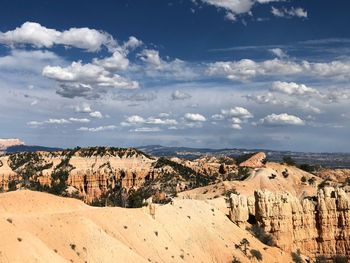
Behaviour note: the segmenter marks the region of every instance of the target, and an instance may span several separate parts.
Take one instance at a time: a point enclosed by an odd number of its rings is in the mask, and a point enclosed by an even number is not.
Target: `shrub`
[[[304,175],[303,177],[302,175],[301,180],[302,183],[306,183],[307,179]]]
[[[248,248],[250,244],[248,240],[245,238],[244,238],[239,242],[241,243],[237,245],[236,243],[235,247],[236,249],[240,249],[246,256],[247,254]]]
[[[299,249],[295,252],[292,252],[291,255],[293,262],[298,263],[304,263],[303,259],[302,259],[300,250]]]
[[[288,165],[292,166],[296,166],[294,165],[296,164],[292,157],[288,156],[284,156],[283,158],[283,162]]]
[[[253,249],[251,249],[250,252],[253,257],[255,257],[258,261],[262,261],[263,259],[263,257],[260,251]]]
[[[327,260],[325,256],[321,255],[322,256],[317,256],[315,259],[315,263],[327,263]]]
[[[244,167],[240,167],[238,171],[238,179],[243,181],[244,180],[248,178],[250,174],[249,168]]]
[[[337,255],[333,257],[333,263],[347,263],[348,261],[346,256]]]
[[[76,249],[76,245],[74,244],[70,244],[71,249],[74,250]]]
[[[241,261],[235,257],[233,257],[232,262],[233,263],[241,263]]]
[[[282,173],[282,174],[284,178],[288,178],[289,174],[288,170],[286,168]]]
[[[316,168],[317,167],[307,164],[302,164],[298,166],[299,168],[300,169],[305,171],[309,173],[311,173],[315,172]]]
[[[258,239],[263,243],[266,245],[271,246],[275,246],[276,244],[276,243],[273,236],[270,234],[265,232],[263,228],[257,225],[253,225],[251,229],[250,229],[254,236]]]

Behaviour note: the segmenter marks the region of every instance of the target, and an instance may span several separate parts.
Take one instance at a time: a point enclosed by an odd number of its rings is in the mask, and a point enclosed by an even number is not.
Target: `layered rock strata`
[[[330,258],[336,255],[350,256],[350,194],[347,189],[341,188],[326,187],[317,191],[317,196],[310,197],[300,200],[289,193],[285,192],[271,192],[263,190],[255,191],[254,197],[245,197],[232,194],[229,200],[230,212],[230,216],[231,220],[241,226],[245,227],[252,216],[260,226],[264,228],[265,232],[272,234],[280,248],[286,251],[293,251],[300,249],[303,254],[313,258],[320,255]]]

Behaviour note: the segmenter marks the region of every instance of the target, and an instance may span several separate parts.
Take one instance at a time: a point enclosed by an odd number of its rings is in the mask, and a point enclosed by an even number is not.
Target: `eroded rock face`
[[[239,167],[255,168],[259,168],[264,167],[264,162],[266,159],[266,154],[263,152],[258,152],[250,157],[250,158],[243,162],[239,164]]]
[[[303,254],[313,258],[319,255],[323,255],[330,258],[336,255],[343,255],[350,256],[350,194],[342,188],[327,187],[318,191],[317,196],[312,197],[301,200],[286,192],[272,192],[261,190],[255,191],[254,198],[254,209],[249,208],[248,198],[245,198],[232,195],[230,199],[232,203],[230,214],[230,218],[240,226],[244,225],[243,222],[248,220],[249,214],[253,213],[259,225],[263,227],[265,231],[272,234],[275,238],[278,246],[286,251],[293,251],[300,249]]]

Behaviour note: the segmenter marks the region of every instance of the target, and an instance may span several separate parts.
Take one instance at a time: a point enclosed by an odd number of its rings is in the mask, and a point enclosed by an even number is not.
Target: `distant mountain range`
[[[236,157],[244,154],[248,154],[256,152],[265,152],[269,160],[278,162],[282,161],[284,156],[290,156],[295,160],[297,164],[301,164],[320,165],[325,167],[340,168],[350,168],[350,153],[310,153],[304,152],[282,151],[259,149],[239,149],[235,148],[229,149],[228,148],[222,149],[199,148],[181,147],[168,147],[157,145],[151,145],[147,146],[141,146],[136,148],[148,154],[160,157],[161,156],[168,157],[172,156],[181,158],[194,159],[204,155],[215,156],[221,156]]]
[[[188,159],[195,159],[201,156],[207,155],[208,156],[222,156],[235,157],[256,152],[265,152],[271,162],[272,161],[281,162],[284,156],[290,156],[295,160],[297,164],[301,164],[320,165],[325,167],[338,168],[350,168],[350,153],[310,153],[304,152],[282,151],[262,149],[248,149],[230,148],[218,149],[202,148],[180,147],[169,147],[158,145],[147,145],[145,146],[136,147],[136,148],[150,155],[161,157],[176,157]],[[46,151],[50,152],[62,150],[62,148],[52,147],[26,145],[22,142],[16,139],[8,139],[12,141],[6,145],[6,141],[2,138],[3,144],[0,152],[7,153],[25,152]],[[12,142],[15,145],[11,145]]]
[[[62,150],[61,148],[50,147],[40,146],[19,145],[14,145],[7,148],[6,148],[5,152],[8,153],[26,152],[30,152],[43,151],[52,152]]]

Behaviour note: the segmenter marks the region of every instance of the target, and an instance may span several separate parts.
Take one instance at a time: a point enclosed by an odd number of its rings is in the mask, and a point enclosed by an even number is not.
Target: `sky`
[[[60,1],[39,0],[35,1],[3,0],[0,11],[0,138],[19,138],[29,145],[40,145],[62,147],[89,146],[101,145],[127,147],[156,144],[171,146],[222,148],[258,148],[311,152],[350,152],[350,31],[349,0],[325,0],[178,0]]]

